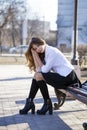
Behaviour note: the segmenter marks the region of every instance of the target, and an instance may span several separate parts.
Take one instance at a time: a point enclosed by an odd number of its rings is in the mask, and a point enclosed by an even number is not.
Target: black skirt
[[[47,84],[48,84],[54,87],[54,88],[61,89],[65,89],[71,84],[80,82],[78,78],[77,77],[76,73],[73,71],[69,74],[69,75],[65,77],[60,75],[57,73],[50,72],[46,73],[41,72],[43,73],[42,74]]]

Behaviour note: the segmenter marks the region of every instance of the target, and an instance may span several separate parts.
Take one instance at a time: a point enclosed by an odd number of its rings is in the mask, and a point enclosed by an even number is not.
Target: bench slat
[[[87,97],[85,97],[79,94],[77,94],[73,92],[68,90],[68,92],[72,94],[75,98],[87,105]]]
[[[87,86],[83,85],[82,88],[86,90],[87,90]]]
[[[81,88],[74,88],[70,87],[66,89],[70,91],[68,92],[72,91],[71,92],[79,94],[83,96],[87,97],[87,91]]]

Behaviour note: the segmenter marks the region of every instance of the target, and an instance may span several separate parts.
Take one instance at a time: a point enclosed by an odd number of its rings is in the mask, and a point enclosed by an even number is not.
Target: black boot
[[[39,110],[37,110],[37,114],[41,115],[45,115],[48,110],[49,112],[49,113],[51,116],[53,112],[52,103],[50,99],[46,100],[48,101],[44,101],[44,103],[41,109]]]
[[[83,126],[84,130],[87,130],[87,122],[83,123]]]
[[[18,112],[21,114],[27,114],[30,109],[32,110],[32,114],[36,113],[35,112],[35,106],[33,102],[33,100],[39,88],[37,85],[37,83],[35,79],[33,79],[32,82],[29,94],[28,98],[26,99],[26,103],[23,109]]]
[[[33,115],[35,112],[35,106],[33,102],[33,101],[28,98],[26,99],[26,103],[24,107],[24,108],[19,111],[20,114],[27,114],[30,109]]]
[[[35,97],[39,88],[39,87],[36,80],[34,79],[33,78],[32,82],[29,94],[28,98],[32,99],[32,101]]]
[[[45,112],[49,111],[49,114],[52,114],[53,112],[52,103],[50,99],[48,89],[45,81],[43,80],[39,81],[37,83],[39,87],[43,97],[44,101],[44,103],[41,109],[42,110],[37,110],[37,114],[43,115],[47,113]]]

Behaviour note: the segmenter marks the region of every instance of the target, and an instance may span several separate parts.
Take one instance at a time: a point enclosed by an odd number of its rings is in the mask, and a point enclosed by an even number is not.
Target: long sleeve
[[[43,73],[46,73],[52,70],[54,72],[59,74],[63,76],[67,76],[74,68],[71,64],[66,58],[57,48],[53,47],[47,45],[46,47],[45,54],[45,60],[46,64],[44,65],[42,65],[41,70]]]

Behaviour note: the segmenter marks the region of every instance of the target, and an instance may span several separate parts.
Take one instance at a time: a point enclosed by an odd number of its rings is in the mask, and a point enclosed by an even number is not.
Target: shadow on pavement
[[[0,81],[7,81],[20,80],[25,80],[32,79],[32,77],[28,76],[30,77],[16,77],[3,79],[0,79]]]
[[[65,122],[58,117],[58,112],[54,112],[54,114],[52,115],[45,114],[47,115],[43,116],[45,115],[36,115],[38,114],[33,115],[30,113],[29,113],[26,115],[20,115],[18,114],[9,116],[3,117],[0,118],[0,126],[7,126],[9,127],[11,125],[18,125],[17,128],[18,126],[22,129],[21,130],[23,130],[23,127],[24,129],[25,130],[72,130]],[[24,124],[24,127],[23,126]]]

